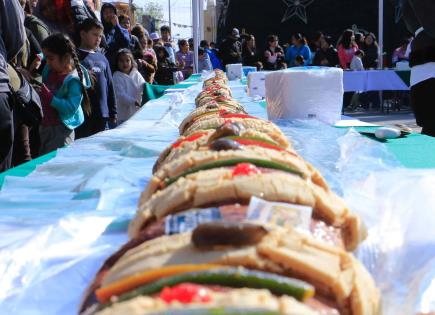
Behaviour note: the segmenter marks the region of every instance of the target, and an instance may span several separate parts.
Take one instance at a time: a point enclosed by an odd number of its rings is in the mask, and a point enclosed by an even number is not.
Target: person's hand
[[[180,62],[179,63],[178,69],[182,70],[183,69],[184,69],[186,64],[184,60],[180,60],[182,61]]]
[[[238,53],[236,52],[232,52],[229,54],[233,57],[237,57],[238,55]]]
[[[39,68],[41,64],[41,60],[37,57],[37,59],[36,57],[30,66],[29,69],[30,72],[32,72],[39,69]]]
[[[119,20],[117,15],[116,14],[112,16],[111,21],[112,25],[115,26],[119,24]]]

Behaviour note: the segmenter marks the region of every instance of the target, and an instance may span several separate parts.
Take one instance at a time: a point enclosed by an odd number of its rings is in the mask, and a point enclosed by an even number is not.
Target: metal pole
[[[201,0],[192,0],[192,26],[193,32],[194,52],[194,72],[197,72],[198,66],[198,48],[200,32],[199,27],[199,1],[203,1]]]
[[[384,18],[384,2],[383,0],[379,0],[378,21],[379,25],[378,26],[378,40],[379,38],[378,47],[378,68],[381,69],[383,68],[383,48]],[[384,111],[383,96],[383,92],[379,90],[379,94],[380,104],[382,112]]]
[[[171,35],[172,33],[172,25],[171,10],[171,0],[168,0],[168,11],[169,15],[168,13],[169,17],[169,26],[171,30]]]
[[[383,49],[384,33],[384,2],[383,0],[379,0],[379,5],[378,20],[379,18],[378,25],[378,40],[379,38],[378,47],[378,68],[383,68]]]

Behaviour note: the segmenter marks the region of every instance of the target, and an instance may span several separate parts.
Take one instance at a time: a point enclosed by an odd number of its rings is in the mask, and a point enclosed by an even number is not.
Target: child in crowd
[[[361,50],[357,50],[354,55],[351,62],[350,67],[351,70],[364,70],[364,68],[362,60],[364,57],[364,52]]]
[[[40,154],[45,154],[62,147],[71,144],[74,140],[74,129],[81,125],[84,121],[83,109],[88,115],[92,111],[86,89],[91,86],[89,75],[85,68],[81,67],[76,52],[73,42],[64,34],[58,33],[46,38],[42,43],[42,49],[45,57],[46,63],[42,73],[42,84],[40,88],[40,93],[44,116],[40,128],[40,137],[41,143]]]
[[[210,61],[209,55],[205,52],[204,48],[200,47],[198,49],[198,72],[200,73],[203,71],[212,71],[213,69],[212,65]]]
[[[354,55],[351,62],[350,67],[351,70],[355,70],[359,71],[364,70],[364,68],[362,60],[364,57],[364,52],[361,50],[357,50]],[[351,102],[351,108],[355,109],[357,107],[361,105],[361,93],[359,92],[355,92],[352,97]]]
[[[145,80],[139,72],[133,56],[131,52],[127,49],[121,49],[116,56],[117,66],[117,70],[113,76],[113,82],[115,90],[115,93],[118,105],[118,114],[119,124],[129,119],[137,110],[140,107]]]
[[[153,83],[157,67],[157,58],[155,52],[152,47],[152,40],[146,35],[147,33],[142,25],[139,24],[134,26],[131,33],[138,37],[140,45],[142,50],[142,54],[141,58],[137,59],[136,61],[138,65],[138,70],[144,78],[146,82],[151,84]]]
[[[78,50],[78,56],[83,66],[89,71],[94,82],[94,88],[89,92],[92,109],[92,114],[85,117],[85,123],[77,131],[77,138],[86,137],[116,126],[117,114],[117,107],[112,80],[111,68],[106,57],[98,51],[103,32],[103,26],[98,20],[88,18],[82,23],[80,29],[80,46]]]
[[[124,48],[129,48],[130,42],[130,35],[127,29],[121,28],[117,14],[117,10],[115,6],[111,3],[104,3],[101,8],[101,21],[104,27],[104,34],[107,46],[107,50],[105,54],[106,58],[108,59],[111,66],[115,68],[115,63],[114,59],[119,49]]]
[[[169,55],[166,50],[163,46],[158,45],[154,47],[157,55],[157,63],[158,61],[157,70],[155,76],[155,80],[157,84],[164,85],[171,85],[175,84],[176,79],[178,72],[182,76],[182,73],[178,71],[177,65],[172,64],[169,59]],[[182,80],[182,77],[178,79]]]

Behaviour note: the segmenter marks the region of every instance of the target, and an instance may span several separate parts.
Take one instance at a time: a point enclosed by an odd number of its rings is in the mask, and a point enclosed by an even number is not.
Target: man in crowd
[[[223,70],[222,64],[221,63],[219,59],[215,53],[210,47],[209,42],[206,40],[202,40],[200,43],[200,47],[203,48],[208,55],[212,65],[213,69],[219,69]]]
[[[163,45],[168,53],[170,62],[175,64],[175,45],[172,40],[171,37],[171,31],[169,26],[165,25],[160,28],[161,38]]]
[[[233,28],[231,32],[228,36],[222,43],[220,48],[222,63],[224,67],[228,64],[242,63],[242,46],[239,40],[240,36],[238,28]]]
[[[24,12],[17,0],[0,0],[0,173],[11,167],[14,136],[13,109],[13,103],[11,93],[9,86],[9,78],[7,68],[7,63],[11,61],[19,52],[23,46],[26,40],[26,34],[24,26]]]

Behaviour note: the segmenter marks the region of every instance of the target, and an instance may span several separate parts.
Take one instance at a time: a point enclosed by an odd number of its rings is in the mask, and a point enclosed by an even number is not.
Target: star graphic
[[[283,1],[287,6],[288,7],[283,18],[280,23],[282,23],[290,19],[294,16],[296,16],[300,19],[306,24],[308,23],[307,18],[306,9],[310,4],[314,2],[314,0],[283,0]]]

